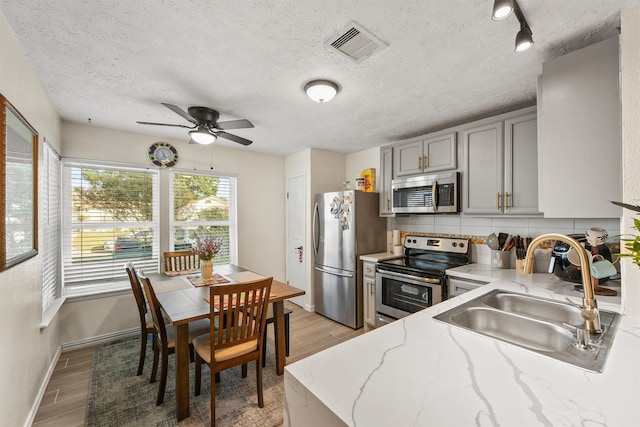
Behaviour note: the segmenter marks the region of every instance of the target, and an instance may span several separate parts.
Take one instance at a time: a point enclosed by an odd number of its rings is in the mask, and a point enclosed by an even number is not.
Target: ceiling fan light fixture
[[[217,136],[209,131],[205,126],[199,126],[197,130],[193,130],[189,132],[191,139],[195,142],[199,144],[207,145],[213,143],[217,138]]]
[[[494,20],[502,20],[506,18],[512,14],[514,10],[513,0],[495,0],[493,9],[492,18]]]
[[[323,103],[328,102],[335,97],[339,90],[339,86],[335,82],[328,80],[323,80],[319,79],[308,82],[304,87],[305,92],[310,99],[316,102]]]
[[[532,33],[528,26],[522,26],[521,30],[517,33],[515,44],[515,52],[519,53],[527,50],[533,46],[534,42],[532,38]]]

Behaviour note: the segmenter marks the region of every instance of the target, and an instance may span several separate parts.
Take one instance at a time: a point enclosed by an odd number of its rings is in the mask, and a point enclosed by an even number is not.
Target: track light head
[[[493,9],[492,18],[494,20],[502,20],[506,18],[512,14],[514,10],[513,0],[495,0]]]
[[[515,52],[522,52],[527,50],[533,46],[534,42],[532,38],[532,33],[528,26],[521,25],[521,29],[518,33],[516,37],[515,46]]]

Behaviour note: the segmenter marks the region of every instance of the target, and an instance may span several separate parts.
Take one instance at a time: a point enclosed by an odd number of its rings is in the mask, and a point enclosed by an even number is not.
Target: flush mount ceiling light
[[[506,18],[512,14],[514,10],[514,5],[512,0],[495,0],[494,5],[492,17],[493,20],[502,20]]]
[[[515,52],[519,53],[527,50],[533,46],[532,32],[516,0],[495,0],[492,18],[494,20],[500,20],[504,19],[513,13],[515,14],[520,24],[520,30],[517,34],[515,44]]]
[[[305,92],[310,99],[316,102],[323,103],[327,102],[334,98],[339,90],[339,86],[335,82],[328,80],[314,80],[307,83],[304,87]]]
[[[205,145],[213,143],[217,138],[216,134],[211,133],[209,129],[203,125],[194,130],[190,131],[189,134],[192,140],[197,143]]]

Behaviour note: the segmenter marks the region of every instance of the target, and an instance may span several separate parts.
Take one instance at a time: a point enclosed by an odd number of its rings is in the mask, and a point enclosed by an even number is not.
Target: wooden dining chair
[[[153,342],[154,344],[154,357],[151,378],[151,382],[155,382],[157,374],[158,362],[159,357],[162,356],[161,365],[161,375],[156,404],[157,406],[163,403],[166,385],[168,370],[168,356],[175,353],[175,329],[170,325],[165,324],[160,305],[153,287],[151,281],[140,272],[137,273],[145,293],[153,319],[154,330],[156,337]],[[211,329],[207,319],[189,322],[189,341],[191,347],[193,341],[197,336],[209,333]]]
[[[199,257],[194,249],[189,251],[167,252],[163,252],[164,268],[165,272],[179,271],[194,270],[200,267]]]
[[[142,375],[145,360],[147,340],[148,334],[152,334],[153,339],[155,339],[155,329],[153,323],[152,315],[147,308],[147,304],[141,284],[135,271],[133,263],[130,261],[125,264],[125,269],[129,277],[131,286],[138,310],[140,325],[140,336],[141,344],[137,375]]]
[[[265,367],[266,365],[266,358],[267,348],[266,344],[267,340],[267,331],[269,323],[275,325],[274,321],[273,304],[269,304],[268,307],[266,324],[267,326],[264,330],[264,335],[263,339],[265,343],[263,347],[262,366]],[[293,311],[284,307],[284,319],[285,341],[285,353],[288,358],[290,351],[290,342],[289,338],[290,332],[290,315]],[[274,339],[275,346],[277,347],[277,343]]]
[[[210,379],[211,398],[211,426],[215,425],[215,390],[216,377],[221,371],[235,366],[242,365],[242,377],[247,377],[247,364],[251,361],[256,361],[256,373],[258,404],[260,408],[264,407],[262,379],[262,366],[260,362],[264,341],[264,332],[266,325],[266,318],[269,295],[273,278],[269,277],[264,279],[245,283],[216,285],[210,287],[210,325],[218,325],[217,331],[212,327],[209,334],[196,337],[193,342],[196,355],[195,360],[195,395],[199,395],[201,391],[201,371],[203,362],[207,363],[211,371]]]

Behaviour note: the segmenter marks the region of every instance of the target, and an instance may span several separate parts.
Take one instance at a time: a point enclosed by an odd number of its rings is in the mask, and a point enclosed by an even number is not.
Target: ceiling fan
[[[193,125],[172,124],[137,121],[138,124],[189,128],[194,130],[189,131],[190,139],[189,143],[207,144],[211,144],[219,137],[233,141],[246,146],[252,144],[252,141],[226,132],[225,131],[230,129],[253,128],[253,124],[249,121],[245,119],[218,122],[219,114],[217,111],[206,107],[195,106],[189,107],[187,112],[174,105],[166,103],[161,104],[179,115],[191,123]]]

